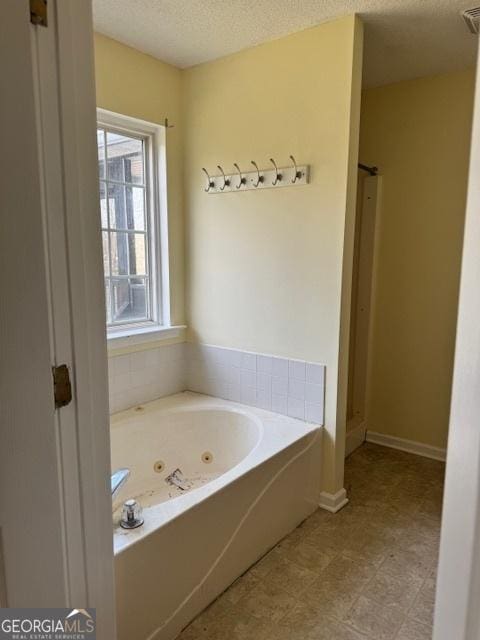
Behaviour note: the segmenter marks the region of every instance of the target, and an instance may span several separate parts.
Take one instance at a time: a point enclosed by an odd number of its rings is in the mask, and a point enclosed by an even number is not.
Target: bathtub
[[[240,575],[317,508],[320,493],[321,427],[281,415],[231,402],[189,392],[184,392],[116,414],[111,418],[112,469],[127,467],[131,472],[129,480],[119,492],[113,505],[114,542],[116,579],[118,640],[173,640],[184,627]],[[144,523],[139,529],[125,530],[119,526],[122,502],[133,497],[143,506]]]

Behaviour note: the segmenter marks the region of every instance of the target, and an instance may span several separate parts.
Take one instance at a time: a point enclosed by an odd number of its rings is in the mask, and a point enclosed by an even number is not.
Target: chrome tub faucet
[[[112,499],[115,497],[121,488],[126,482],[130,474],[130,470],[127,468],[122,468],[114,471],[111,475],[111,491]]]

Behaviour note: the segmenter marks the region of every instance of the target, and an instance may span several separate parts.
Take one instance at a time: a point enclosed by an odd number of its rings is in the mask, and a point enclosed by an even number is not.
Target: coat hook
[[[230,179],[227,179],[223,170],[221,166],[217,164],[217,168],[221,171],[223,178],[223,186],[221,186],[219,190],[224,191],[225,187],[230,185]]]
[[[205,187],[205,192],[209,192],[211,188],[213,188],[215,185],[214,181],[212,180],[207,171],[206,168],[202,168],[202,171],[206,174],[207,178],[207,183],[208,185],[206,189]]]
[[[241,171],[237,163],[234,163],[234,167],[236,168],[239,175],[239,182],[237,186],[236,184],[236,189],[242,188],[240,187],[245,184],[246,184],[246,178],[243,176],[242,175]]]
[[[295,159],[293,156],[294,155],[291,155],[289,156],[292,161],[294,165],[294,169],[295,173],[294,177],[291,181],[293,184],[299,179],[303,176],[302,175],[301,171],[297,170],[297,167]]]
[[[275,185],[282,180],[282,174],[278,172],[278,168],[273,158],[270,158],[270,162],[274,165],[275,171],[276,172],[275,179],[272,183],[273,186],[277,186]]]
[[[264,182],[264,177],[260,175],[260,173],[257,165],[256,162],[252,161],[251,162],[251,163],[255,168],[257,172],[257,180],[256,184],[254,181],[253,185],[255,188],[259,186],[259,184]]]

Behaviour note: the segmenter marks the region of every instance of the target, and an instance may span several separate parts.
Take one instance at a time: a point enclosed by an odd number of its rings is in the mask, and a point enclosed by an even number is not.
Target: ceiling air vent
[[[480,7],[474,7],[476,8],[469,9],[462,12],[462,15],[471,33],[476,34],[480,34]]]

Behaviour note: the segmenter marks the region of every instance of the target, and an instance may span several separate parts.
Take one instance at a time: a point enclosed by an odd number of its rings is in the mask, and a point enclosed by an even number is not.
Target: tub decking
[[[215,398],[187,392],[149,403],[136,414],[134,410],[113,417],[112,438],[119,439],[112,447],[113,465],[132,468],[132,483],[123,488],[144,495],[144,526],[128,531],[117,526],[114,532],[118,640],[173,640],[185,626],[271,548],[317,509],[321,491],[322,427],[282,415]],[[148,506],[150,500],[155,501],[155,489],[170,480],[180,484],[199,468],[209,473],[220,471],[220,475],[200,486],[182,491],[182,495]],[[145,490],[153,492],[145,502]]]
[[[155,447],[151,442],[143,442],[145,438],[153,439],[152,433],[157,429],[161,433],[164,426],[161,421],[170,416],[199,412],[205,416],[210,411],[239,414],[258,426],[258,440],[243,458],[239,458],[232,466],[215,473],[211,465],[205,465],[203,471],[189,470],[180,463],[181,452],[176,454],[168,470],[173,471],[178,465],[193,481],[190,490],[178,491],[164,483],[162,476],[156,476],[139,491],[130,480],[122,489],[113,514],[114,534],[114,553],[119,553],[214,494],[261,464],[293,445],[320,432],[320,426],[271,412],[229,401],[191,392],[182,392],[112,415],[112,461],[114,467],[130,467],[128,451],[125,457],[115,460],[118,441],[128,435],[131,447],[145,448],[144,466],[150,468],[156,456]],[[145,523],[141,528],[130,530],[123,529],[118,525],[123,500],[132,497],[136,498],[144,509]],[[162,456],[166,445],[157,447],[158,455]],[[192,446],[188,443],[176,442],[179,448]],[[225,449],[236,445],[227,443],[220,444]]]

